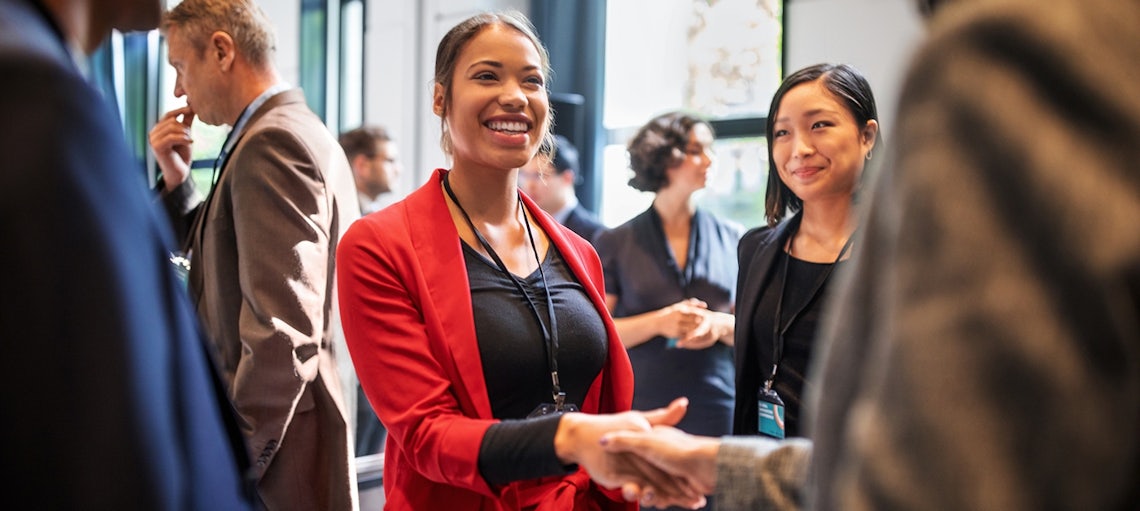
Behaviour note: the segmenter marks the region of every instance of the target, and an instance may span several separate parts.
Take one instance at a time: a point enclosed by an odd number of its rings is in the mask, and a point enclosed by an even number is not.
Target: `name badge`
[[[769,436],[778,439],[782,439],[786,437],[785,426],[785,407],[783,401],[774,390],[769,389],[767,390],[762,390],[758,399],[758,432],[763,435]]]

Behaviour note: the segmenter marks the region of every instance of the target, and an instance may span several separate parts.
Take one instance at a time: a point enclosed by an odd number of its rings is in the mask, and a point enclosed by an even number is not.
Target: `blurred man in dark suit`
[[[574,185],[579,178],[579,154],[577,148],[567,139],[560,135],[555,135],[555,148],[543,147],[537,155],[527,165],[520,169],[519,178],[519,185],[540,207],[564,225],[586,240],[591,242],[605,227],[593,213],[580,204],[576,196]]]
[[[247,461],[233,412],[221,388],[184,291],[168,260],[174,242],[168,225],[147,198],[142,169],[134,164],[113,111],[80,71],[86,58],[113,30],[147,30],[157,25],[161,8],[159,0],[0,0],[0,109],[6,118],[0,129],[0,151],[6,162],[0,169],[0,235],[8,243],[0,255],[0,265],[5,271],[0,298],[0,324],[7,362],[0,381],[5,419],[0,430],[0,452],[11,476],[1,487],[6,500],[41,509],[247,509],[251,497],[242,481]]]

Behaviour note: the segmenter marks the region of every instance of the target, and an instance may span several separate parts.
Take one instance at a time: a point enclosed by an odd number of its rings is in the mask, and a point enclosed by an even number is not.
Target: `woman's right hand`
[[[705,318],[703,311],[707,309],[707,303],[695,298],[690,298],[662,308],[658,312],[659,335],[672,339],[678,339],[685,338],[692,331],[700,327]]]
[[[609,453],[600,439],[610,433],[621,431],[649,434],[656,426],[672,426],[681,420],[687,410],[688,398],[677,398],[666,407],[648,411],[634,411],[612,414],[567,413],[562,416],[555,438],[555,452],[564,463],[576,463],[584,467],[594,480],[604,487],[611,488],[632,484],[640,488],[652,488],[660,499],[688,506],[696,504],[704,498],[703,488],[697,488],[684,478],[675,476],[634,454],[615,451]]]
[[[627,348],[633,348],[659,336],[675,340],[680,340],[699,327],[705,319],[706,303],[693,297],[661,308],[632,316],[614,317],[614,324],[623,345]],[[617,310],[618,300],[617,295],[607,294],[606,299],[608,308],[612,314]]]

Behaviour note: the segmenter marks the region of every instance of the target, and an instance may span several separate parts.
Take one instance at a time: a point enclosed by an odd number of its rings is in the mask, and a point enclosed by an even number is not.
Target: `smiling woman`
[[[605,307],[600,263],[591,246],[552,219],[517,190],[518,168],[527,163],[550,136],[551,117],[545,80],[549,73],[548,55],[527,20],[515,12],[477,15],[449,30],[438,47],[432,105],[443,126],[442,149],[452,157],[452,169],[442,169],[405,200],[355,222],[341,242],[337,264],[345,336],[364,391],[389,432],[385,464],[386,503],[389,509],[636,509],[590,480],[585,468],[605,481],[606,472],[593,469],[622,466],[617,461],[601,467],[600,434],[611,429],[648,429],[653,414],[586,415],[629,410],[632,393],[631,366]],[[675,406],[659,420],[677,421],[684,408]]]
[[[733,433],[741,435],[800,436],[800,411],[815,335],[831,272],[842,265],[854,238],[853,198],[866,162],[870,161],[880,133],[874,97],[866,79],[849,65],[818,64],[789,75],[773,97],[767,128],[770,170],[765,202],[768,226],[747,232],[739,246],[736,345],[736,398]]]

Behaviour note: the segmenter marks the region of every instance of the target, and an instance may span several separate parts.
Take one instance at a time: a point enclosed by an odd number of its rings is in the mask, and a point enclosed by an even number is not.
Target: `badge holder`
[[[785,407],[784,403],[776,391],[771,388],[773,380],[768,380],[765,384],[758,397],[758,429],[760,434],[783,440],[786,436],[785,421]]]
[[[570,412],[578,412],[579,408],[573,403],[565,404],[565,392],[559,392],[554,395],[554,403],[544,403],[539,405],[531,412],[527,415],[527,419],[540,417],[548,415],[558,415]]]

